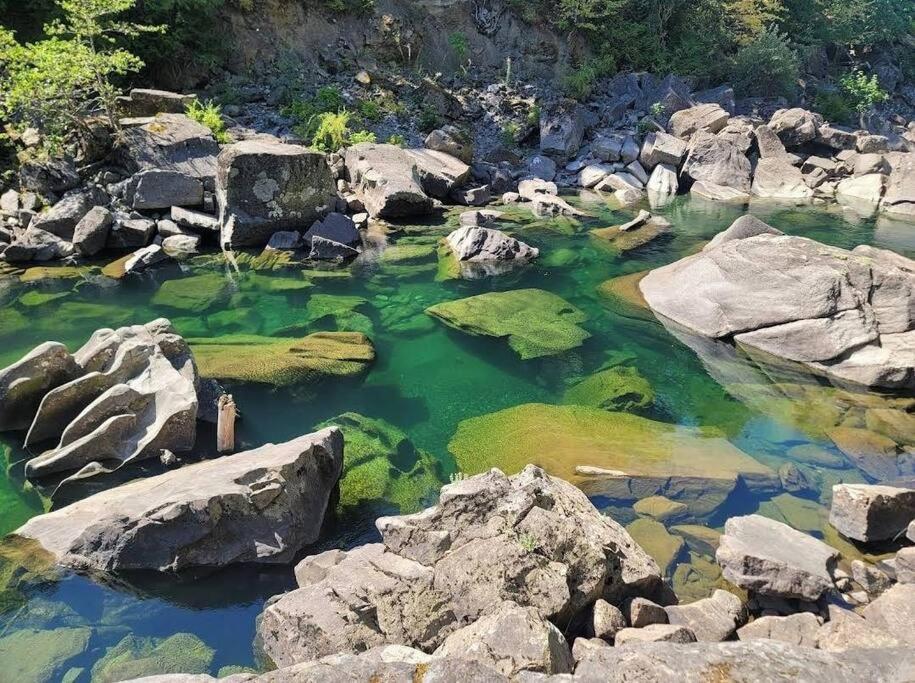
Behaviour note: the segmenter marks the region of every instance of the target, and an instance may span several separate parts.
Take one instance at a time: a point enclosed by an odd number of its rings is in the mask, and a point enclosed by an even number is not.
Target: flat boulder
[[[296,229],[313,222],[334,203],[335,195],[334,181],[323,153],[302,146],[254,140],[249,140],[226,147],[219,155],[216,184],[222,230],[221,244],[233,246],[264,246],[274,232]]]
[[[826,246],[807,238],[784,235],[755,223],[747,229],[735,225],[701,252],[650,272],[638,284],[651,310],[694,333],[717,339],[731,339],[744,348],[806,365],[811,372],[854,384],[900,389],[915,384],[915,341],[912,330],[915,325],[909,302],[915,292],[915,262],[885,250],[862,246],[852,251]]]
[[[697,132],[703,130],[713,134],[717,133],[727,125],[730,115],[718,103],[704,103],[675,112],[671,115],[668,125],[668,129],[671,134],[682,139],[687,139]]]
[[[432,209],[432,201],[422,188],[417,162],[405,150],[393,145],[362,143],[347,148],[345,155],[345,165],[352,188],[370,216],[377,218],[402,218],[429,214]]]
[[[915,519],[915,489],[883,485],[849,484],[833,485],[829,522],[845,537],[862,542],[887,541],[901,537],[910,523]]]
[[[568,624],[575,615],[588,613],[598,597],[650,593],[659,588],[658,568],[617,523],[600,514],[578,489],[532,466],[510,479],[496,469],[443,487],[437,506],[411,516],[380,518],[376,523],[383,541],[348,551],[333,550],[307,558],[295,569],[299,587],[267,605],[257,628],[266,655],[279,667],[338,653],[356,652],[392,642],[426,650],[456,647],[446,639],[482,618],[476,636],[492,640],[490,647],[481,647],[476,656],[501,660],[511,669],[532,658],[544,666],[567,669],[569,660],[558,633],[531,619],[547,619],[555,626]],[[511,645],[498,640],[511,634],[535,634],[536,643]],[[505,600],[516,603],[489,620],[485,615]],[[494,629],[494,622],[511,623],[512,628]],[[374,615],[370,620],[359,618],[368,611]]]
[[[915,217],[915,153],[895,154],[892,159],[892,170],[887,180],[886,191],[881,206],[882,210],[887,213],[904,217]]]
[[[213,137],[209,129],[180,113],[166,113],[158,115],[151,121],[143,125],[125,128],[115,151],[115,158],[131,172],[153,169],[177,171],[202,180],[213,179],[216,174],[216,158],[219,153],[219,145]]]
[[[139,172],[130,178],[125,189],[125,199],[133,209],[143,211],[169,208],[173,206],[197,206],[203,204],[204,186],[200,179],[178,171],[163,169],[148,169]]]
[[[329,501],[342,471],[343,439],[338,429],[330,428],[277,445],[271,444],[249,451],[182,467],[148,479],[141,479],[86,498],[54,512],[34,517],[14,533],[35,540],[64,566],[105,571],[139,570],[172,571],[193,567],[220,567],[237,563],[286,563],[304,546],[318,539]]]
[[[469,182],[471,178],[471,167],[459,159],[444,152],[430,149],[405,149],[405,153],[415,162],[421,187],[426,194],[441,200],[445,200],[459,189]],[[466,201],[461,203],[478,205],[477,202]]]
[[[915,620],[915,583],[900,583],[891,587],[864,608],[862,613],[868,623],[887,632],[910,646],[915,645],[915,631],[911,628]]]
[[[832,574],[838,558],[838,552],[821,541],[779,522],[757,515],[728,518],[715,555],[725,578],[740,587],[765,595],[814,601],[833,588]]]
[[[806,647],[816,647],[817,633],[822,623],[821,617],[809,612],[800,612],[786,616],[763,616],[756,619],[737,630],[737,636],[742,641],[756,640],[760,639],[773,640]]]
[[[776,134],[787,148],[795,148],[813,141],[817,138],[819,128],[823,125],[823,118],[818,114],[799,108],[777,110],[769,120],[768,127]]]

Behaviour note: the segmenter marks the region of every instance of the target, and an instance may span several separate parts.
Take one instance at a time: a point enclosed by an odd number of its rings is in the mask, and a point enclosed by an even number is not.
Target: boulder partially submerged
[[[267,445],[247,452],[186,466],[154,477],[139,480],[94,495],[53,512],[33,518],[15,532],[19,536],[35,540],[63,566],[104,571],[140,569],[174,571],[190,567],[219,567],[237,563],[286,563],[305,545],[316,541],[331,497],[343,467],[343,437],[338,429],[330,428],[277,445]]]
[[[894,540],[903,536],[908,525],[915,520],[915,489],[884,485],[840,484],[833,486],[829,522],[843,535],[856,541],[867,542]]]
[[[890,389],[915,387],[915,315],[910,302],[915,298],[915,262],[888,251],[864,246],[849,251],[823,245],[807,238],[788,236],[758,226],[746,232],[734,225],[727,239],[718,239],[701,252],[650,272],[638,284],[652,311],[698,334],[715,339],[732,340],[752,353],[802,364],[810,370],[839,382]]]

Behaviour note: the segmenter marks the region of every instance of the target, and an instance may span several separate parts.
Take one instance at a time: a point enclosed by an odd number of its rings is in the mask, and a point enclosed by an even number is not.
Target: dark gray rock
[[[20,166],[19,173],[20,186],[24,190],[33,192],[45,198],[55,197],[60,194],[80,186],[81,180],[73,160],[69,158],[44,160],[32,159],[27,161]]]
[[[525,262],[535,259],[539,254],[538,250],[498,230],[488,228],[472,227],[466,227],[455,230],[447,236],[446,242],[459,261],[477,262],[496,261],[514,261]]]
[[[149,210],[169,208],[173,206],[197,206],[203,203],[203,184],[200,179],[177,171],[158,169],[148,169],[140,172],[131,177],[125,189],[125,198],[132,208],[138,210]]]
[[[102,192],[96,188],[87,190],[73,191],[67,194],[50,209],[35,216],[30,223],[30,227],[48,232],[68,241],[72,240],[75,228],[79,222],[94,206],[107,204],[107,200]]]
[[[468,183],[471,178],[471,167],[462,161],[443,152],[426,149],[405,149],[406,155],[415,162],[420,185],[425,193],[429,196],[444,200],[461,187]]]
[[[573,100],[564,100],[551,107],[541,110],[540,125],[540,150],[542,154],[564,161],[573,158],[580,148],[585,130],[585,122],[581,106]]]
[[[358,256],[359,252],[357,249],[319,236],[314,236],[311,241],[311,249],[309,253],[309,258],[316,260],[346,260]]]
[[[216,234],[220,232],[220,223],[218,218],[212,215],[199,211],[173,206],[170,212],[171,220],[180,227],[195,233],[204,235],[211,234]]]
[[[325,217],[315,222],[303,237],[303,241],[310,245],[314,237],[318,237],[351,247],[361,245],[361,236],[352,219],[342,213],[330,213]]]
[[[429,214],[432,210],[432,201],[422,188],[416,160],[398,146],[363,143],[347,148],[345,156],[346,168],[351,185],[371,217],[378,218],[401,218]]]
[[[222,229],[221,244],[235,247],[265,245],[274,232],[293,229],[312,222],[335,201],[335,185],[323,153],[301,146],[251,140],[230,145],[219,154],[216,187]]]
[[[3,256],[6,261],[13,263],[36,261],[49,261],[65,258],[75,253],[72,243],[47,231],[30,226],[25,232],[14,240],[5,250]]]
[[[118,216],[109,230],[106,241],[106,247],[112,249],[135,249],[146,246],[152,241],[156,228],[156,224],[153,220],[144,218],[130,218]]]
[[[86,213],[76,226],[73,235],[73,245],[79,253],[85,256],[93,256],[102,250],[106,245],[113,220],[111,212],[105,207],[96,206]]]
[[[189,104],[196,99],[194,95],[186,95],[162,90],[133,88],[128,97],[119,98],[118,105],[125,115],[132,117],[153,117],[161,113],[183,114]]]
[[[126,128],[122,133],[119,143],[115,149],[115,157],[130,173],[151,169],[177,171],[209,182],[216,176],[216,158],[219,153],[219,146],[208,129],[182,114],[160,114],[152,121],[141,126]]]

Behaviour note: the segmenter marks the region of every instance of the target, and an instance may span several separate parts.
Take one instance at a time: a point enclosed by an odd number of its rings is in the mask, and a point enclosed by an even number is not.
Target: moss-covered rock
[[[538,464],[552,474],[572,482],[589,494],[606,496],[610,501],[630,504],[641,498],[656,494],[687,504],[691,514],[698,516],[710,513],[725,500],[740,479],[753,491],[771,491],[779,486],[775,472],[733,446],[718,430],[671,425],[625,413],[615,413],[589,407],[573,405],[558,406],[534,403],[521,405],[461,422],[448,447],[461,471],[473,474],[497,467],[510,474],[518,472],[528,463]]]
[[[664,576],[669,576],[685,547],[685,543],[681,537],[670,534],[663,524],[652,519],[640,518],[629,524],[626,528],[635,541],[650,555],[655,559]]]
[[[20,333],[28,329],[30,325],[28,318],[16,310],[11,308],[0,308],[0,337],[12,336]]]
[[[165,639],[145,638],[128,635],[116,645],[108,649],[104,656],[96,662],[92,668],[91,683],[110,683],[161,674],[202,674],[209,670],[213,662],[215,651],[194,635],[186,633],[179,633]]]
[[[470,334],[507,339],[509,346],[525,359],[557,354],[579,346],[591,335],[578,325],[588,319],[584,313],[556,295],[540,289],[523,289],[504,292],[493,292],[430,306],[426,312],[453,328]]]
[[[650,496],[637,501],[633,506],[633,510],[640,515],[653,518],[658,521],[663,522],[679,517],[684,516],[687,512],[687,506],[682,503],[671,500],[663,496]]]
[[[43,281],[64,280],[77,280],[82,279],[97,269],[94,268],[75,266],[35,266],[27,269],[21,274],[19,278],[22,283],[31,283]]]
[[[361,503],[382,500],[396,505],[401,513],[417,512],[437,493],[444,481],[441,465],[429,454],[416,448],[403,431],[383,420],[369,418],[356,413],[345,413],[316,426],[322,428],[333,425],[339,426],[343,432],[346,445],[344,452],[344,472],[340,482],[340,507],[356,506]]]
[[[11,682],[48,683],[59,681],[68,668],[68,662],[83,653],[87,648],[91,634],[91,629],[87,627],[68,628],[64,627],[50,630],[40,630],[22,629],[0,638],[0,679]]]
[[[720,568],[712,558],[694,553],[689,553],[690,561],[678,564],[675,570],[671,581],[673,590],[682,603],[688,603],[711,596],[718,589],[727,590],[736,594],[746,600],[746,596],[741,590],[730,584],[724,579]]]
[[[28,307],[35,307],[44,306],[56,300],[64,298],[70,295],[70,292],[49,292],[33,289],[26,292],[19,297],[18,301],[20,305]]]
[[[593,230],[589,232],[597,246],[607,247],[613,251],[623,254],[646,245],[670,232],[670,226],[662,222],[651,221],[641,227],[629,230],[622,230],[617,226]]]
[[[309,280],[304,278],[299,271],[294,277],[286,274],[269,275],[254,271],[243,274],[239,279],[239,288],[244,291],[271,293],[302,291],[311,288],[315,285]]]
[[[320,332],[298,339],[264,337],[253,335],[234,335],[190,340],[201,376],[222,380],[268,384],[276,386],[289,386],[310,383],[333,377],[340,378],[357,376],[366,371],[375,358],[375,351],[370,339],[363,334],[350,332]]]
[[[563,397],[563,402],[566,403],[590,406],[613,411],[635,411],[646,408],[654,402],[654,393],[650,383],[633,367],[617,366],[602,370],[584,379],[567,390]]]
[[[5,615],[18,609],[27,602],[27,594],[29,586],[41,584],[55,580],[59,573],[54,556],[47,552],[40,544],[33,540],[10,534],[0,541],[0,615]]]
[[[206,273],[185,278],[165,281],[159,288],[151,300],[153,305],[165,307],[193,313],[202,313],[213,307],[227,298],[230,290],[230,283],[222,273]]]
[[[436,255],[436,243],[397,243],[386,248],[381,255],[381,262],[385,264],[414,264],[429,261]]]

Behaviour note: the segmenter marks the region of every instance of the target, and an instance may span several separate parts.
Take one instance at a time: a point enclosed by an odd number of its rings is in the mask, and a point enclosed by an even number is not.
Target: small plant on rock
[[[226,129],[226,125],[221,112],[221,107],[212,101],[201,102],[195,99],[188,104],[186,108],[186,113],[188,117],[206,127],[211,131],[215,139],[221,144],[227,144],[233,141],[231,136]]]
[[[874,74],[868,76],[860,70],[855,70],[842,77],[840,84],[842,90],[848,98],[849,102],[862,119],[861,124],[864,128],[863,117],[879,104],[888,100],[889,96],[880,85],[878,77]]]
[[[469,45],[467,35],[462,32],[455,32],[449,35],[448,41],[454,54],[458,61],[461,71],[466,75],[470,65],[469,54]]]
[[[394,146],[404,147],[406,143],[405,137],[401,134],[394,134],[390,135],[387,141],[387,144],[396,145]]]
[[[522,549],[529,553],[534,551],[538,547],[539,543],[536,537],[531,534],[520,534],[518,541]]]

